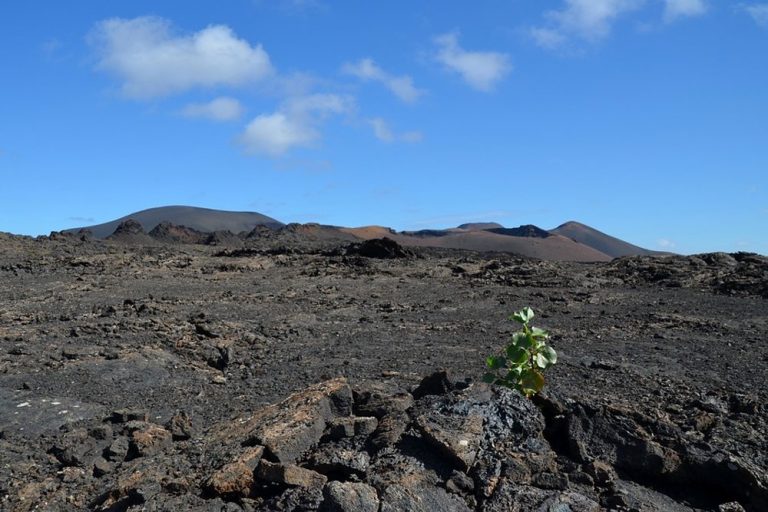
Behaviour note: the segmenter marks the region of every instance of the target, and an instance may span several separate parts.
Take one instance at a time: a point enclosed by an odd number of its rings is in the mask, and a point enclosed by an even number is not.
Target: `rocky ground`
[[[768,511],[768,339],[768,258],[744,253],[659,258],[630,257],[599,264],[541,262],[509,255],[430,250],[411,251],[379,241],[303,243],[299,232],[289,240],[255,236],[230,247],[222,236],[214,246],[135,240],[97,241],[75,235],[28,238],[0,234],[0,510],[161,510],[492,511],[701,510]],[[545,393],[533,400],[479,383],[485,357],[499,350],[515,327],[507,316],[527,304],[538,313],[534,323],[549,330],[561,361],[548,372]]]

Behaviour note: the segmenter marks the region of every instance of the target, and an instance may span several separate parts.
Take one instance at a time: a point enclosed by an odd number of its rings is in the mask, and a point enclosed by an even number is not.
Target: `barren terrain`
[[[768,371],[768,259],[752,254],[622,258],[602,263],[546,262],[503,254],[423,248],[393,253],[361,250],[360,244],[261,243],[257,238],[235,247],[173,244],[135,245],[60,235],[35,239],[0,234],[0,507],[4,510],[335,510],[768,510]],[[485,357],[500,349],[515,327],[507,316],[527,304],[538,313],[534,323],[550,331],[561,361],[548,372],[545,394],[533,401],[479,384]],[[420,385],[422,379],[443,368],[449,372]],[[284,399],[281,407],[262,409]]]

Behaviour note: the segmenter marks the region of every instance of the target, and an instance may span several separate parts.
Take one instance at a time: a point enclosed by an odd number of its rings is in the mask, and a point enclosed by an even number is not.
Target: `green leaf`
[[[509,344],[501,355],[493,356],[486,359],[486,364],[490,370],[497,373],[487,373],[482,379],[487,382],[517,390],[528,397],[537,393],[543,388],[545,381],[542,372],[557,362],[557,353],[545,343],[549,335],[545,330],[537,327],[532,327],[528,324],[534,317],[534,312],[530,307],[526,307],[510,315],[510,319],[522,324],[521,330],[512,334]],[[503,371],[504,375],[500,377],[498,374]]]
[[[520,381],[520,385],[524,393],[527,396],[538,393],[543,387],[545,382],[543,375],[535,369],[531,369],[524,372],[521,376]]]
[[[516,383],[520,378],[521,374],[523,373],[523,369],[519,367],[515,367],[515,368],[510,369],[507,374],[504,378],[507,381]]]
[[[516,366],[523,365],[528,361],[529,355],[528,351],[519,346],[511,345],[507,347],[506,353],[508,361],[511,365]]]
[[[526,334],[526,338],[524,342],[520,345],[527,349],[528,349],[532,348],[536,346],[536,341],[531,334]]]
[[[511,339],[511,343],[516,346],[523,348],[527,348],[527,337],[525,333],[520,331],[513,334]]]
[[[500,369],[506,367],[506,358],[499,356],[491,356],[486,359],[486,364],[489,369],[494,370]]]
[[[534,314],[533,310],[529,307],[525,307],[519,313],[523,319],[525,324],[529,322],[533,319],[534,315]]]
[[[557,357],[557,353],[552,347],[547,345],[542,348],[539,354],[543,356],[547,361],[547,366],[550,366],[556,364],[558,359]]]

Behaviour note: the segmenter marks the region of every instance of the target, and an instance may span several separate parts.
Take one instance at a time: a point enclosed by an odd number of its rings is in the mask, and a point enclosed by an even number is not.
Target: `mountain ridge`
[[[257,212],[229,211],[182,205],[172,205],[146,209],[126,215],[117,219],[96,225],[65,229],[64,233],[73,233],[83,230],[90,231],[95,238],[105,238],[112,234],[121,223],[130,219],[142,225],[145,232],[149,233],[157,226],[163,222],[167,222],[202,232],[229,231],[233,233],[238,233],[242,231],[250,231],[259,224],[277,228],[284,226],[282,222]]]
[[[549,231],[551,233],[565,236],[595,249],[614,258],[624,256],[634,256],[638,255],[657,256],[668,255],[672,253],[649,250],[630,243],[607,234],[592,227],[576,221],[568,221]]]
[[[206,236],[213,233],[229,233],[239,241],[254,241],[273,232],[285,233],[290,243],[299,243],[303,238],[343,241],[389,238],[404,246],[507,252],[545,260],[566,261],[608,261],[616,257],[645,255],[658,256],[669,254],[642,248],[575,221],[569,221],[549,231],[531,224],[510,228],[495,222],[469,223],[446,229],[424,229],[417,231],[397,231],[388,227],[375,225],[358,227],[328,226],[312,223],[301,224],[293,223],[286,224],[278,220],[256,212],[241,212],[175,205],[142,210],[102,224],[64,230],[65,233],[76,233],[82,230],[89,230],[94,237],[129,243],[139,243],[143,240],[171,243],[205,243]],[[119,232],[126,229],[126,223],[134,229],[141,228],[143,233],[129,236]]]

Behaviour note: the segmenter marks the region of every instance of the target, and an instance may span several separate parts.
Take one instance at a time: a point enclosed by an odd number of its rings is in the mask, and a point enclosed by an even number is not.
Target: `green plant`
[[[510,319],[522,324],[522,329],[513,334],[502,355],[489,356],[486,360],[486,365],[490,371],[484,375],[483,381],[491,384],[495,384],[518,390],[527,397],[534,395],[542,389],[545,383],[543,371],[557,362],[557,352],[545,342],[549,337],[548,333],[542,329],[529,325],[535,313],[529,306],[511,315]]]

